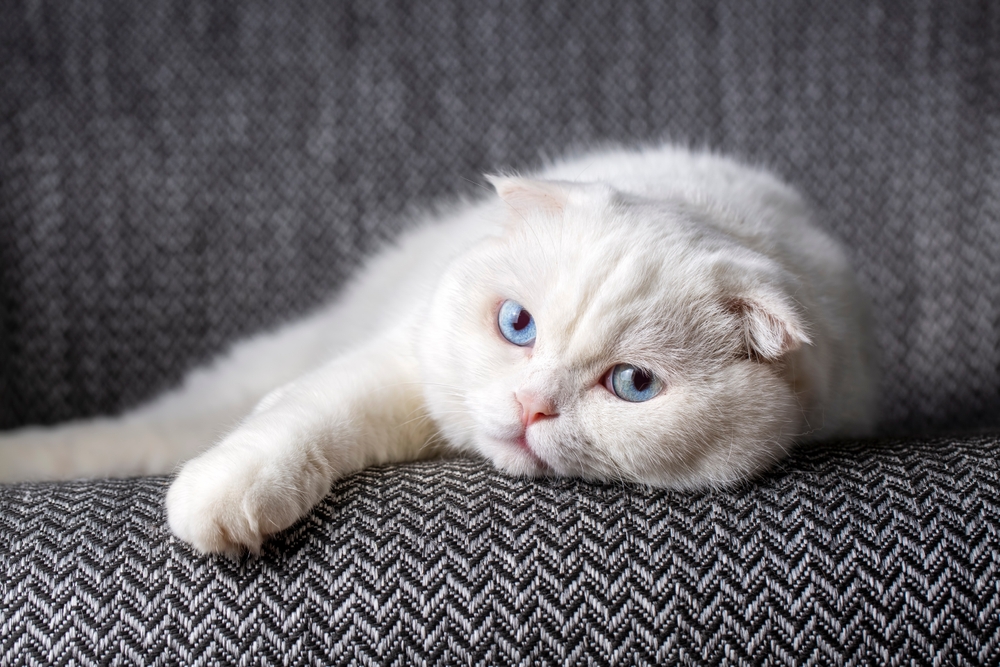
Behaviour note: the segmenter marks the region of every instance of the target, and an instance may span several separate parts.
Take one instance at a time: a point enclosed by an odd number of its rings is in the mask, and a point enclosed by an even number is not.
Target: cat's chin
[[[535,453],[523,436],[512,440],[503,440],[491,438],[489,442],[480,444],[478,448],[481,453],[493,462],[496,467],[513,475],[529,477],[539,477],[553,475],[553,470],[544,460]]]

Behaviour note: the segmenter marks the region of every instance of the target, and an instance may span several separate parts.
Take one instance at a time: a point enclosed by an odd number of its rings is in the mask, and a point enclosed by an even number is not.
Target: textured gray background
[[[997,5],[988,2],[838,3],[744,2],[329,2],[7,2],[0,9],[0,428],[120,410],[176,382],[193,365],[236,338],[319,304],[368,250],[400,227],[408,210],[459,193],[473,193],[480,173],[503,166],[533,166],[544,156],[599,140],[637,141],[667,136],[722,149],[775,167],[814,200],[826,224],[848,243],[876,311],[884,377],[884,425],[888,431],[1000,424],[1000,99],[1000,35]]]

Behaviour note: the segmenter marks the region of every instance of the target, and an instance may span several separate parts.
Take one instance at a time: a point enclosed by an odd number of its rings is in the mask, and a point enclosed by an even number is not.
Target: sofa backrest
[[[530,167],[572,148],[605,141],[648,141],[666,137],[719,149],[771,166],[806,192],[831,230],[848,244],[877,318],[883,377],[883,426],[890,431],[999,424],[1000,415],[1000,19],[989,3],[774,3],[737,0],[626,3],[530,2],[376,2],[228,3],[95,0],[83,3],[4,2],[0,14],[0,428],[120,410],[168,386],[237,336],[271,325],[318,304],[381,239],[391,237],[411,211],[443,198],[477,193],[483,172],[501,167]]]

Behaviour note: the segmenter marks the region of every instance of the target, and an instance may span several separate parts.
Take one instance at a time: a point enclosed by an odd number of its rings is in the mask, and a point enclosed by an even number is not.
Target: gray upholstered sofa
[[[875,308],[882,365],[882,438],[801,449],[775,471],[736,490],[684,493],[562,480],[531,482],[507,477],[472,459],[373,468],[338,483],[315,512],[242,563],[197,556],[167,533],[162,505],[166,478],[0,486],[0,664],[720,664],[998,664],[1000,658],[1000,15],[990,3],[619,2],[242,2],[103,0],[79,4],[11,0],[0,5],[0,428],[116,412],[162,389],[238,337],[316,305],[378,241],[396,232],[412,208],[475,191],[478,174],[500,166],[527,166],[577,145],[674,137],[767,163],[802,188],[849,247]]]

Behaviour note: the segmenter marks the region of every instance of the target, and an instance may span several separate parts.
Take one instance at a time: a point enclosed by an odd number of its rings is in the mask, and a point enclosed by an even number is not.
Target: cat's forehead
[[[556,347],[564,354],[587,356],[599,350],[626,347],[655,347],[675,333],[678,321],[684,319],[710,289],[705,272],[710,259],[682,227],[671,228],[666,220],[658,227],[644,220],[636,220],[632,211],[618,210],[597,219],[586,218],[537,224],[512,237],[509,247],[518,297],[525,300],[525,306],[534,310],[542,344],[549,348]]]
[[[711,261],[711,251],[691,235],[688,225],[667,215],[651,219],[652,212],[626,207],[616,209],[583,211],[557,220],[542,220],[533,225],[525,224],[512,235],[508,250],[520,276],[531,276],[533,284],[560,292],[560,304],[567,298],[624,304],[664,296],[664,288],[679,289],[678,282],[688,282],[688,274],[698,271],[699,266]]]

